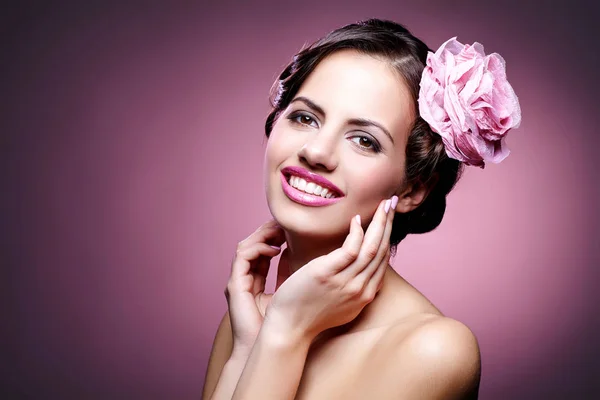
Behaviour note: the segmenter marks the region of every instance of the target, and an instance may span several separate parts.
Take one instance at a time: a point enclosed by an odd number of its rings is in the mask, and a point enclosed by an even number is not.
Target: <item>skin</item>
[[[350,51],[340,51],[323,60],[305,81],[294,99],[307,98],[324,110],[326,115],[317,112],[301,101],[293,101],[274,124],[265,154],[264,170],[267,200],[272,215],[285,231],[292,271],[296,270],[314,258],[340,247],[348,233],[350,219],[357,214],[361,215],[363,227],[367,227],[380,201],[396,195],[402,198],[395,211],[405,212],[417,206],[426,193],[412,193],[411,197],[403,196],[409,193],[411,188],[405,188],[403,180],[405,161],[404,153],[410,127],[414,117],[414,110],[408,89],[400,83],[398,75],[387,63]],[[289,201],[281,189],[279,173],[282,168],[290,165],[299,165],[328,179],[344,192],[345,198],[333,206],[323,207],[308,207]],[[347,119],[364,118],[378,122],[391,134],[393,142],[379,128],[348,125]],[[369,139],[381,147],[381,153],[373,152]],[[288,119],[295,116],[295,122]]]
[[[226,291],[228,303],[232,349],[210,399],[287,399],[352,398],[455,399],[476,398],[480,369],[479,349],[473,333],[460,322],[447,318],[389,265],[389,239],[394,213],[411,211],[427,196],[427,188],[410,186],[403,183],[405,145],[415,113],[408,90],[399,76],[385,61],[346,50],[334,53],[321,62],[306,80],[295,97],[307,99],[292,102],[275,123],[266,150],[264,168],[267,201],[274,219],[264,224],[238,245]],[[300,166],[326,177],[344,192],[344,198],[335,204],[323,207],[309,207],[294,202],[283,193],[280,180],[281,168]],[[288,244],[280,258],[275,294],[264,294],[264,285],[271,258],[278,254],[283,243]],[[390,139],[381,128],[348,124],[355,117],[374,121],[390,133]],[[323,110],[317,111],[310,103],[316,104]]]

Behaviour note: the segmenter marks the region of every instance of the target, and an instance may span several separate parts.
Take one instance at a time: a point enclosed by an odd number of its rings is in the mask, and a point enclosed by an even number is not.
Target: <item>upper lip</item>
[[[344,193],[336,186],[331,182],[325,178],[317,174],[311,172],[301,167],[293,166],[289,166],[282,169],[282,173],[287,177],[291,176],[289,175],[297,176],[304,179],[309,182],[313,182],[327,189],[340,197],[344,196]]]

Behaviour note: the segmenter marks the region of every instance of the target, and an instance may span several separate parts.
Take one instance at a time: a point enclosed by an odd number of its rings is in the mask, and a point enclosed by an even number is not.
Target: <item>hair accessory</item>
[[[418,103],[421,117],[429,124],[433,131],[441,135],[448,156],[470,165],[485,168],[485,162],[499,163],[508,156],[510,152],[505,143],[506,134],[510,129],[519,127],[521,120],[521,112],[518,99],[513,89],[506,79],[505,61],[497,52],[486,56],[482,45],[476,42],[472,45],[463,45],[454,37],[445,42],[435,53],[429,52],[421,80]]]

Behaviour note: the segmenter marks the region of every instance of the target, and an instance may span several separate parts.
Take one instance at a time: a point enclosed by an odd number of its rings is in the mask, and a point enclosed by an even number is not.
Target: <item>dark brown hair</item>
[[[423,233],[431,231],[441,223],[446,207],[446,197],[459,179],[464,167],[463,163],[450,158],[446,155],[441,136],[431,130],[430,126],[418,114],[418,103],[419,85],[429,49],[427,45],[413,35],[401,25],[391,21],[376,19],[369,19],[337,29],[301,50],[286,67],[273,85],[270,98],[272,109],[266,120],[265,132],[268,139],[274,123],[297,93],[303,83],[319,62],[336,51],[350,49],[386,60],[393,65],[408,86],[414,102],[414,109],[417,115],[408,138],[406,149],[406,164],[404,180],[405,184],[424,185],[431,189],[428,195],[418,207],[407,213],[396,213],[390,239],[390,245],[393,255],[399,242],[410,233]]]

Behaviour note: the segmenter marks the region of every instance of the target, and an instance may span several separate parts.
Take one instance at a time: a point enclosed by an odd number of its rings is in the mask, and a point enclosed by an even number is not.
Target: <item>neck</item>
[[[321,237],[308,237],[304,234],[300,235],[293,232],[286,231],[286,239],[287,247],[289,250],[289,261],[290,273],[292,274],[314,259],[327,254],[342,246],[345,238],[335,238],[329,237],[325,238]]]
[[[342,332],[361,330],[380,326],[382,322],[376,310],[380,308],[393,297],[399,294],[399,287],[406,286],[404,281],[392,267],[388,263],[383,281],[383,285],[373,301],[366,306],[362,311],[359,316],[349,323],[332,329],[328,332],[323,332],[324,336],[336,335]],[[289,264],[290,274],[294,273],[311,261],[316,258],[327,254],[336,249],[341,247],[346,237],[333,240],[330,238],[309,238],[304,234],[300,235],[292,232],[286,231],[286,241],[289,252],[289,256],[288,260]],[[277,289],[282,282],[278,282]]]

